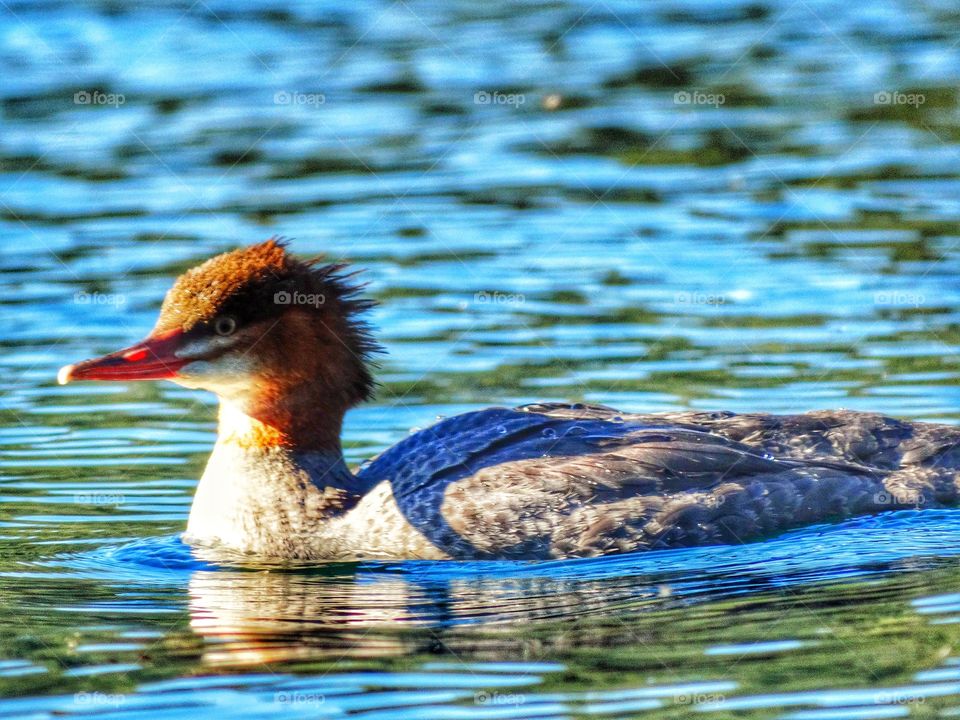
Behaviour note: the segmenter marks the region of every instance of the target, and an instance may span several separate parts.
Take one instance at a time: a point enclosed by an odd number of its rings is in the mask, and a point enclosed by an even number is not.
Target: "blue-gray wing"
[[[407,438],[376,459],[361,475],[367,482],[390,481],[397,504],[409,522],[440,548],[457,557],[568,557],[667,547],[739,542],[810,523],[908,506],[953,503],[960,431],[942,426],[905,423],[876,415],[840,412],[787,416],[686,413],[627,415],[602,406],[550,404],[488,409],[450,418]]]

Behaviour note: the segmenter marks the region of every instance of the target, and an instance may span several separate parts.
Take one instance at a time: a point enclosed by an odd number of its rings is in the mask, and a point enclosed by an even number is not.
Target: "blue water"
[[[55,385],[60,365],[127,345],[148,331],[173,277],[211,254],[277,234],[289,237],[294,251],[356,264],[380,304],[372,318],[386,349],[377,400],[349,413],[344,433],[348,461],[356,465],[437,418],[495,404],[584,399],[638,412],[683,409],[783,412],[842,407],[952,424],[959,422],[960,245],[960,15],[951,3],[720,0],[701,2],[274,2],[14,2],[0,8],[0,717],[309,717],[414,718],[689,717],[871,718],[956,715],[960,690],[960,521],[956,510],[905,512],[802,530],[753,544],[552,563],[348,563],[272,566],[242,558],[211,560],[180,543],[191,497],[214,435],[214,398],[163,383]]]

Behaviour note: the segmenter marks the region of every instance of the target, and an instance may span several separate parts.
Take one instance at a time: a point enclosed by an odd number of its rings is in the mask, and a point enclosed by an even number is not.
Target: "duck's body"
[[[960,476],[960,430],[948,426],[904,422],[873,414],[839,411],[789,416],[719,413],[624,414],[603,406],[554,404],[481,410],[449,418],[407,437],[352,475],[338,456],[250,448],[219,442],[197,493],[186,534],[190,541],[206,545],[225,545],[258,555],[306,559],[398,558],[449,559],[550,559],[722,543],[741,543],[804,525],[905,508],[941,507],[956,503]]]
[[[194,499],[186,539],[277,559],[415,558],[436,559],[548,559],[746,541],[804,525],[890,510],[955,504],[960,480],[960,429],[845,411],[786,416],[721,413],[625,414],[602,406],[553,404],[488,409],[452,417],[408,437],[353,474],[344,463],[338,437],[344,411],[369,395],[371,382],[363,357],[376,347],[354,315],[366,307],[332,267],[318,269],[291,258],[273,241],[212,259],[180,279],[167,298],[156,330],[143,344],[62,370],[60,379],[166,379],[215,391],[221,397],[220,434]],[[280,287],[307,295],[328,294],[322,309],[260,307]]]

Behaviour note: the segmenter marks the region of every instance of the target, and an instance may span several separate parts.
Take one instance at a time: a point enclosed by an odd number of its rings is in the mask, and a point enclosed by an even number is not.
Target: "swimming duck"
[[[62,367],[57,380],[165,380],[214,392],[219,399],[218,437],[195,494],[184,538],[190,543],[280,559],[552,559],[754,540],[808,524],[897,509],[954,505],[960,469],[960,429],[850,411],[822,411],[783,416],[721,412],[624,413],[602,405],[543,403],[513,408],[495,407],[450,417],[405,438],[353,473],[343,459],[340,437],[344,414],[374,393],[371,359],[380,349],[363,317],[372,306],[346,265],[296,258],[281,240],[275,239],[215,256],[179,277],[164,299],[155,327],[142,342],[101,357]]]

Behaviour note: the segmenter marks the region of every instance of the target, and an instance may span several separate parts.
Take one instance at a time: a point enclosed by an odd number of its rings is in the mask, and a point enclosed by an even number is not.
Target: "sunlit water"
[[[580,398],[638,412],[683,408],[793,412],[840,406],[950,424],[960,420],[956,347],[960,339],[960,116],[960,12],[948,2],[496,2],[235,3],[206,0],[196,3],[0,3],[0,690],[2,717],[332,717],[395,718],[712,717],[877,718],[960,714],[960,512],[920,510],[808,529],[750,545],[554,563],[372,563],[273,568],[197,558],[178,539],[214,431],[212,398],[165,384],[55,386],[59,365],[127,344],[145,334],[174,275],[211,253],[276,234],[294,237],[294,249],[361,265],[380,306],[373,317],[387,349],[378,401],[350,413],[345,432],[349,461],[358,463],[439,417],[494,404]]]

